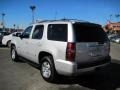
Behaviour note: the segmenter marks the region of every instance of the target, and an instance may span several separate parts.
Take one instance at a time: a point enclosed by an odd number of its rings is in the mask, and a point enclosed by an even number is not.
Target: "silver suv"
[[[52,20],[42,21],[31,25],[25,29],[23,33],[19,36],[17,37],[13,36],[11,43],[11,57],[13,61],[17,61],[19,58],[17,57],[24,57],[28,62],[28,60],[39,67],[42,77],[47,81],[53,81],[55,80],[57,75],[60,74],[70,76],[76,75],[95,70],[96,68],[105,66],[110,63],[111,60],[109,55],[110,49],[110,43],[106,34],[103,30],[101,26],[101,25],[96,24],[88,22],[77,20],[69,20],[63,19],[65,20]]]

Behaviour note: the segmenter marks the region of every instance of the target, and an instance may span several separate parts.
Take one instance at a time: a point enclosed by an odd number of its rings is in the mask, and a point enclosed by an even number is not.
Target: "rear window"
[[[47,36],[48,40],[59,41],[65,41],[63,42],[67,41],[67,24],[49,24],[48,27],[48,32]]]
[[[80,24],[76,23],[78,24],[73,24],[74,31],[75,33],[77,43],[78,42],[104,42],[108,40],[107,35],[103,30],[101,26],[94,24],[86,24],[88,23],[84,24],[86,23],[82,24]]]

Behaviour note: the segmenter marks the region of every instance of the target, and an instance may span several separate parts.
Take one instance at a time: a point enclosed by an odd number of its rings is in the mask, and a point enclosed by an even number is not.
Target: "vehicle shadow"
[[[100,90],[114,90],[118,88],[120,88],[120,64],[116,63],[112,63],[106,67],[105,68],[101,70],[97,70],[95,73],[91,74],[82,75],[77,77],[71,77],[73,78],[69,77],[65,77],[63,76],[59,78],[58,79],[55,83],[58,84],[70,84],[68,85],[75,84],[80,84],[78,85],[93,89]]]

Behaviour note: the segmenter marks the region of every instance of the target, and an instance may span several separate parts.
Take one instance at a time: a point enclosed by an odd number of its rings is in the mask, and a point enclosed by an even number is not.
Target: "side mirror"
[[[18,37],[22,34],[20,33],[15,33],[11,35]]]
[[[23,38],[29,38],[29,34],[23,34],[25,35],[22,34],[18,36],[22,39]]]
[[[18,37],[23,34],[19,33],[16,33],[16,36]]]
[[[18,36],[22,39],[23,38],[24,38],[22,34]]]

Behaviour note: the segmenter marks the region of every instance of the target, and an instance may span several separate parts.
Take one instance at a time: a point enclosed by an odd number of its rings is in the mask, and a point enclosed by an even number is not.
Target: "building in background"
[[[105,26],[103,26],[103,29],[106,31],[104,32],[111,33],[120,34],[120,22],[111,22],[109,20]]]

